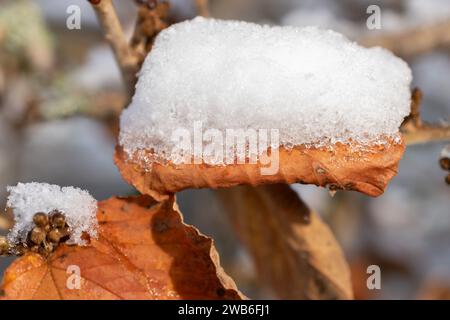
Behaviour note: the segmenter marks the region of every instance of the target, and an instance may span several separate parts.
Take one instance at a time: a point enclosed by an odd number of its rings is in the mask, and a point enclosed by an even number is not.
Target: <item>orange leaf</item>
[[[256,186],[266,184],[286,183],[290,184],[294,183],[313,184],[320,186],[328,187],[333,190],[354,190],[372,196],[378,196],[382,194],[393,176],[397,173],[398,163],[404,153],[405,145],[403,141],[399,143],[392,142],[384,146],[375,145],[364,151],[357,151],[353,147],[339,143],[334,145],[332,150],[325,147],[319,148],[304,146],[296,146],[292,150],[288,150],[283,147],[279,147],[279,170],[271,175],[262,175],[260,170],[263,166],[259,163],[255,164],[250,163],[212,166],[207,164],[182,164],[176,165],[169,161],[166,165],[154,162],[150,165],[140,160],[139,155],[129,158],[120,145],[116,147],[115,162],[124,179],[144,194],[148,194],[157,200],[167,199],[168,195],[189,188],[225,188],[240,185],[249,185]],[[152,159],[152,152],[148,151],[145,156]]]
[[[47,260],[38,254],[29,253],[15,261],[6,271],[0,291],[4,299],[239,299],[243,297],[237,289],[232,279],[228,277],[219,265],[219,259],[211,239],[200,234],[194,227],[185,225],[173,197],[165,202],[157,203],[147,196],[128,198],[113,198],[99,203],[98,215],[99,227],[99,240],[92,239],[86,247],[61,245]],[[74,289],[67,285],[70,276],[67,272],[69,266],[79,266],[80,274],[80,289]]]

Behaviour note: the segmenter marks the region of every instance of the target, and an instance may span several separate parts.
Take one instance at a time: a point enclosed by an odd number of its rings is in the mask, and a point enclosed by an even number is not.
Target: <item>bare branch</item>
[[[403,129],[402,132],[404,138],[407,145],[421,144],[435,142],[450,141],[450,125],[424,125],[419,128],[407,129]]]
[[[422,91],[418,88],[414,88],[411,95],[411,107],[410,116],[406,117],[402,125],[402,127],[406,127],[410,125],[414,126],[415,127],[421,127],[422,125],[422,121],[420,115],[420,109],[423,97]]]
[[[138,57],[131,49],[127,41],[118,17],[115,10],[112,0],[88,0],[92,5],[103,29],[106,39],[112,48],[122,74],[129,98],[131,98],[134,91],[134,86],[136,82],[136,75],[139,66],[138,61],[139,61]]]
[[[406,117],[401,127],[401,131],[407,145],[410,145],[442,141],[450,141],[450,124],[431,124],[423,123],[420,114],[420,108],[422,100],[422,92],[417,88],[412,91],[411,111],[410,115]]]
[[[374,46],[381,46],[388,49],[398,55],[404,57],[411,57],[428,52],[439,47],[448,46],[450,45],[450,21],[447,21],[417,28],[398,33],[384,34],[377,36],[372,36],[361,39],[357,42],[369,47]]]
[[[139,56],[139,65],[142,63],[145,57],[151,49],[154,41],[159,32],[168,27],[167,19],[168,21],[170,6],[168,2],[161,2],[149,5],[149,3],[138,3],[138,12],[134,32],[130,44],[132,50]]]

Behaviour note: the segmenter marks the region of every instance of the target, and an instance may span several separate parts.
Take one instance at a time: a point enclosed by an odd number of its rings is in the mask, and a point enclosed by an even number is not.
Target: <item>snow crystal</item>
[[[333,31],[314,28],[280,27],[263,26],[245,22],[208,19],[198,17],[193,20],[176,24],[160,33],[151,52],[147,57],[141,71],[132,103],[121,115],[120,143],[129,155],[144,149],[152,150],[158,155],[171,155],[175,145],[171,138],[174,130],[184,128],[193,132],[194,122],[201,121],[204,128],[224,131],[229,128],[279,129],[280,145],[288,147],[302,144],[326,145],[338,142],[348,143],[355,141],[362,145],[386,142],[386,138],[398,138],[398,129],[403,119],[410,112],[410,83],[412,79],[411,70],[405,62],[388,51],[381,48],[364,48]]]
[[[42,183],[31,182],[33,183],[19,183],[15,186],[6,187],[9,193],[7,207],[13,209],[15,223],[13,228],[8,235],[8,238],[11,243],[17,243],[25,240],[28,232],[34,227],[33,220],[34,214],[40,212],[48,213],[54,210],[58,210],[64,214],[70,229],[70,238],[67,243],[83,245],[84,241],[81,238],[83,232],[88,233],[92,238],[97,238],[97,221],[96,217],[97,207],[97,202],[87,191],[72,187],[63,187]]]

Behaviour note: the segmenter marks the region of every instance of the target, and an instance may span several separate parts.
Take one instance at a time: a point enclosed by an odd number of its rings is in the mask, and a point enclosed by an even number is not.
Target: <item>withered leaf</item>
[[[99,203],[98,215],[99,227],[99,240],[91,239],[90,244],[84,247],[62,245],[47,259],[37,254],[29,253],[15,261],[6,271],[0,290],[3,294],[3,299],[239,299],[243,297],[237,289],[232,279],[228,277],[220,266],[218,255],[210,239],[202,235],[193,227],[184,224],[173,196],[167,201],[159,203],[147,196],[126,198],[113,198]],[[72,275],[68,271],[70,266],[79,267],[80,274],[79,289],[73,286],[67,285]]]
[[[268,185],[257,187],[243,186],[218,190],[217,193],[230,217],[242,241],[249,251],[254,260],[261,282],[268,283],[278,297],[285,299],[353,299],[349,267],[342,251],[328,226],[323,222],[317,214],[307,208],[296,193],[288,185]]]
[[[191,164],[180,164],[176,165],[170,162],[165,165],[157,163],[148,164],[139,160],[139,155],[129,158],[120,146],[116,147],[115,162],[124,179],[138,189],[141,193],[150,195],[158,201],[167,199],[168,195],[188,188],[225,188],[240,185],[249,185],[256,186],[266,184],[285,183],[290,184],[294,183],[313,184],[334,189],[353,190],[372,196],[378,196],[382,194],[391,178],[396,175],[399,161],[403,154],[405,147],[404,142],[398,143],[392,142],[385,145],[375,145],[370,147],[360,146],[365,151],[358,151],[356,146],[352,147],[344,144],[333,145],[331,149],[325,147],[319,148],[304,146],[298,146],[290,150],[280,147],[278,157],[279,170],[269,175],[261,174],[261,167],[267,167],[258,163],[254,164],[250,163],[225,165]],[[147,156],[151,158],[153,154],[149,151]]]

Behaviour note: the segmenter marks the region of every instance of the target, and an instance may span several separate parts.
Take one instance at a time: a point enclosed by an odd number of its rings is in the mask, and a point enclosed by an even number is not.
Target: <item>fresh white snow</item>
[[[160,33],[151,52],[147,57],[140,73],[135,95],[131,104],[121,115],[120,143],[129,156],[142,149],[152,149],[158,155],[170,157],[175,146],[171,138],[173,131],[182,127],[192,131],[196,121],[201,121],[204,128],[224,131],[230,128],[279,129],[280,145],[290,147],[303,144],[321,146],[340,142],[347,143],[356,142],[360,145],[386,142],[386,138],[398,138],[398,129],[403,119],[410,112],[410,85],[412,78],[411,70],[405,62],[388,51],[380,48],[364,48],[335,32],[309,27],[304,28],[263,26],[244,22],[198,18],[174,25]]]
[[[70,238],[67,243],[83,245],[85,243],[81,238],[83,232],[88,233],[91,237],[96,238],[98,225],[96,216],[97,208],[97,202],[87,191],[72,187],[63,187],[42,183],[31,182],[33,183],[19,183],[15,186],[11,186],[7,187],[9,194],[7,202],[7,207],[13,209],[15,223],[13,228],[8,235],[8,238],[11,243],[17,243],[26,239],[27,233],[34,227],[33,220],[34,213],[41,212],[48,213],[54,210],[59,210],[65,215],[67,223],[70,228]]]

